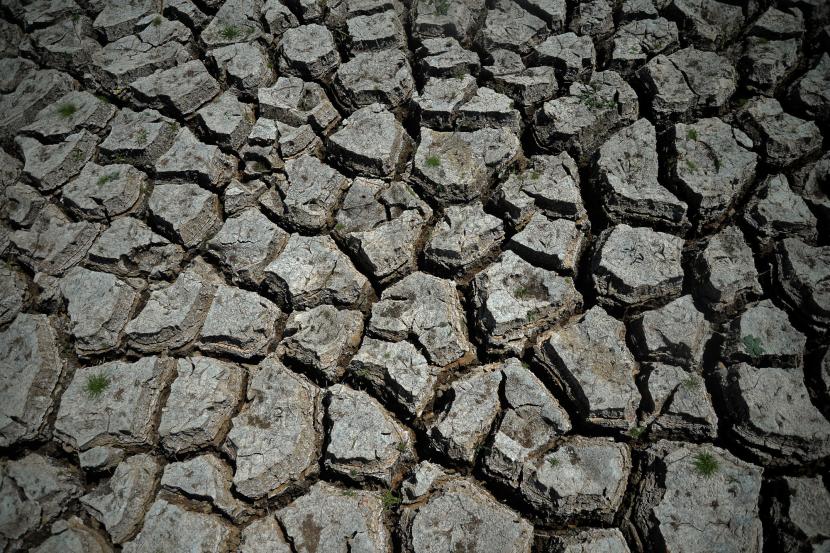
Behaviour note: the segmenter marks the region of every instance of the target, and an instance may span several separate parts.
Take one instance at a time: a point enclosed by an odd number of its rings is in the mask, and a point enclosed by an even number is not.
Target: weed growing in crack
[[[519,299],[522,299],[528,296],[528,288],[524,286],[519,286],[515,291],[515,297]]]
[[[425,162],[427,167],[434,168],[439,167],[441,163],[440,159],[436,156],[432,155],[434,156],[431,156],[427,157]]]
[[[110,182],[119,178],[120,176],[119,172],[115,172],[109,174],[100,176],[97,180],[97,185],[102,186]]]
[[[163,21],[163,20],[162,16],[158,15],[152,21],[152,25],[157,27],[161,25]]]
[[[68,118],[77,112],[78,108],[76,105],[70,102],[60,104],[62,105],[58,106],[57,111],[58,115],[64,118]]]
[[[85,390],[88,396],[93,399],[98,398],[108,387],[110,383],[110,379],[109,376],[103,373],[89,375],[85,384]]]
[[[612,99],[601,98],[595,90],[590,92],[585,92],[579,96],[579,100],[590,109],[595,110],[615,108],[617,103]]]
[[[406,452],[407,448],[406,444],[403,442],[398,442],[396,445],[397,452],[398,451],[402,453]]]
[[[702,476],[709,478],[715,474],[719,469],[719,464],[715,456],[707,452],[701,452],[695,456],[693,463],[696,472]]]
[[[698,134],[697,130],[693,128],[689,128],[687,131],[687,139],[696,141],[697,139],[698,141]]]
[[[353,371],[354,376],[363,379],[367,379],[371,376],[371,372],[366,368],[362,367]]]
[[[700,380],[694,377],[690,377],[684,380],[682,384],[684,388],[691,391],[699,389],[701,384]]]
[[[396,507],[401,504],[401,498],[397,495],[391,490],[386,490],[381,498],[385,510],[392,510]]]
[[[436,11],[436,15],[442,16],[446,16],[448,14],[449,6],[449,0],[433,0],[433,4]]]
[[[561,462],[557,459],[555,458],[550,458],[549,460],[548,458],[548,463],[551,467],[555,467],[559,465],[560,463]]]
[[[646,431],[646,427],[638,426],[635,427],[631,429],[630,429],[628,433],[630,437],[636,440],[637,439],[641,438]]]
[[[757,357],[761,355],[765,352],[763,345],[758,337],[756,337],[750,334],[746,336],[742,339],[744,351],[749,355],[753,357]]]
[[[224,26],[220,31],[220,35],[223,39],[228,40],[234,40],[239,37],[242,33],[239,29],[233,26]]]

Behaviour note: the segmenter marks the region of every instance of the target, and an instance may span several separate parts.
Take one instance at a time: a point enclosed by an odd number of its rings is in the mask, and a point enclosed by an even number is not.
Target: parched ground
[[[175,553],[817,553],[830,551],[830,133],[830,4],[823,0],[283,0],[2,0],[0,14],[0,551]]]

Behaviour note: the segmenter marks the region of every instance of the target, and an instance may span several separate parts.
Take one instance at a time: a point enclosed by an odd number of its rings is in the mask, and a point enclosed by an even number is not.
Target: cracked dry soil
[[[818,553],[830,551],[830,176],[830,3],[811,0],[2,0],[0,15],[0,552],[76,553]]]

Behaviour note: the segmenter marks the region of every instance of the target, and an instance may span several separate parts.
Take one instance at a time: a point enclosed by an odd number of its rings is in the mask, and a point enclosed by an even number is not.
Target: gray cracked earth
[[[4,552],[535,553],[817,553],[830,551],[830,152],[830,4],[821,0],[202,0],[2,0],[0,19],[0,548]]]

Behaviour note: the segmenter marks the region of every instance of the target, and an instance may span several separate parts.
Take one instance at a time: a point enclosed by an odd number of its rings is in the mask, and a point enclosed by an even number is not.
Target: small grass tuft
[[[64,118],[68,118],[77,112],[78,108],[76,105],[70,102],[60,104],[62,105],[58,106],[57,111],[58,115]]]
[[[699,389],[701,385],[701,383],[699,379],[690,376],[682,382],[683,387],[691,391]]]
[[[354,370],[353,373],[356,377],[363,379],[368,379],[371,375],[371,371],[364,367],[361,367],[361,368]]]
[[[110,377],[102,372],[97,374],[93,374],[88,376],[85,386],[85,391],[90,398],[97,398],[107,389],[110,383]]]
[[[698,474],[707,478],[713,476],[719,469],[719,464],[715,456],[707,452],[701,452],[695,456],[693,463],[695,469]]]
[[[529,292],[528,288],[524,286],[520,286],[515,290],[515,294],[516,298],[521,299],[526,298]]]
[[[401,502],[401,498],[397,495],[391,490],[386,490],[381,498],[385,510],[391,510],[398,506]]]
[[[638,439],[643,436],[643,435],[646,431],[646,427],[638,426],[635,427],[631,429],[630,429],[628,433],[630,437],[634,439]]]
[[[161,15],[157,15],[152,21],[152,25],[157,27],[161,25],[163,21],[163,19]]]
[[[223,39],[228,40],[234,40],[241,35],[241,31],[237,28],[233,26],[224,26],[220,31],[220,35]]]
[[[758,337],[754,336],[750,334],[746,336],[742,339],[744,351],[749,355],[753,357],[757,357],[761,355],[765,352],[763,345]]]
[[[592,91],[581,94],[579,98],[589,109],[596,110],[616,108],[616,100],[601,97],[596,91]]]
[[[695,172],[698,170],[698,165],[692,160],[686,160],[686,166],[690,171]]]
[[[403,442],[399,442],[396,444],[396,448],[400,453],[406,452],[407,448],[406,444]]]
[[[347,489],[342,492],[343,495],[347,497],[354,497],[357,495],[356,494],[355,490]]]
[[[426,158],[426,166],[431,168],[435,168],[440,166],[441,162],[439,158],[438,157],[433,155]]]
[[[118,172],[114,172],[109,174],[100,176],[97,181],[97,186],[102,186],[110,182],[119,178],[120,174]]]
[[[687,139],[692,140],[698,140],[698,134],[697,130],[693,128],[689,128],[687,131]]]
[[[436,15],[443,16],[448,15],[449,5],[449,0],[433,0],[434,5],[436,10]]]
[[[533,170],[530,174],[531,181],[532,180],[539,180],[541,176],[541,172],[537,170]]]
[[[555,467],[559,465],[560,461],[558,459],[554,458],[550,458],[549,460],[548,458],[548,462],[551,467]]]

